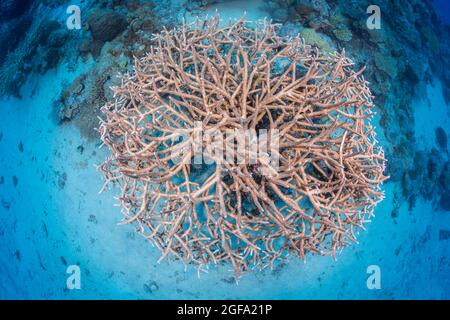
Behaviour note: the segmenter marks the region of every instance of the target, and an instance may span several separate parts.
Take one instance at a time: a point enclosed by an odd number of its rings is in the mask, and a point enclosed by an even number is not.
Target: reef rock
[[[297,13],[301,16],[307,17],[308,16],[315,15],[319,15],[323,17],[328,17],[330,8],[326,1],[322,0],[298,0],[294,2],[294,7]]]
[[[447,192],[443,194],[442,193],[439,204],[442,209],[446,211],[450,211],[450,192]]]

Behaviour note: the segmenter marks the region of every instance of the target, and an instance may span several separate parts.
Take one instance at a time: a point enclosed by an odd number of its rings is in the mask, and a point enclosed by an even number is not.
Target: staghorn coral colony
[[[156,44],[145,57],[136,60],[133,74],[123,77],[121,85],[114,87],[115,98],[102,108],[104,116],[99,129],[103,142],[113,153],[100,167],[107,181],[121,186],[120,202],[123,209],[125,223],[135,223],[138,231],[162,251],[162,258],[175,258],[202,268],[212,263],[231,262],[237,277],[250,269],[272,267],[275,261],[294,255],[305,259],[309,253],[335,256],[338,251],[356,240],[357,233],[372,216],[374,208],[383,197],[380,186],[386,178],[383,174],[385,163],[384,153],[377,143],[371,122],[373,102],[371,94],[360,71],[352,71],[353,62],[342,53],[326,55],[306,44],[301,37],[290,38],[277,36],[278,26],[265,21],[250,23],[242,19],[222,27],[218,16],[154,35]],[[210,163],[191,163],[196,151],[190,147],[196,136],[195,125],[197,120],[202,132],[214,131],[224,135],[227,130],[243,132],[262,129],[279,132],[277,147],[269,150],[279,156],[279,166],[274,169],[266,154],[258,154],[254,162],[222,161],[220,154],[209,152]],[[211,146],[211,141],[204,138],[198,148],[208,150]],[[183,130],[189,139],[180,140],[173,137]],[[232,147],[235,141],[225,140]],[[177,154],[182,161],[174,161]]]
[[[450,163],[448,143],[450,128],[450,14],[444,0],[287,0],[43,0],[1,0],[0,5],[0,217],[0,298],[35,297],[39,298],[114,297],[130,297],[247,298],[252,297],[389,298],[448,298],[450,259]],[[224,20],[241,17],[245,9],[248,21],[267,17],[267,26],[243,23],[231,35],[239,40],[242,33],[268,30],[275,40],[298,49],[299,67],[288,71],[283,62],[295,57],[287,54],[276,65],[261,61],[270,71],[269,86],[257,78],[242,80],[236,59],[225,69],[220,57],[231,50],[225,45],[216,53],[195,45],[195,51],[213,59],[209,63],[199,54],[199,80],[188,66],[184,77],[176,65],[165,71],[156,89],[173,91],[157,97],[154,86],[137,95],[135,102],[147,97],[153,104],[127,108],[126,102],[149,82],[147,74],[162,72],[148,57],[173,65],[157,54],[168,47],[166,40],[190,32],[179,28],[184,22],[219,12]],[[193,117],[207,129],[249,126],[259,130],[285,127],[279,141],[288,146],[279,150],[281,162],[274,171],[264,157],[249,165],[181,164],[161,159],[159,152],[184,144],[167,139],[168,131],[143,137],[145,124],[148,132],[158,132],[158,124],[189,134]],[[337,78],[330,88],[351,96],[360,108],[347,111],[344,104],[326,113],[322,104],[307,108],[327,81],[311,78],[307,71],[318,67],[319,76],[329,71],[318,59],[345,73],[350,85],[366,93],[358,97]],[[202,286],[178,263],[167,269],[156,265],[158,250],[149,250],[149,244],[134,233],[133,227],[154,242],[169,260],[180,258],[186,263],[195,262],[200,271],[217,261],[234,267],[237,276],[252,268],[274,267],[247,276],[238,288],[232,289],[235,279],[221,269],[202,279]],[[285,86],[293,77],[310,80],[263,110],[257,109],[262,92],[278,81]],[[83,282],[95,284],[76,293],[54,285],[72,262],[83,267]],[[115,182],[125,195],[111,188],[119,197],[127,226],[115,228],[122,216],[112,207],[114,196],[96,194],[104,182],[94,169],[111,152],[112,156],[101,166],[110,187]],[[364,272],[368,263],[379,263],[383,270],[383,290],[368,290],[354,271]],[[234,108],[222,102],[226,125],[220,123],[217,106],[228,91],[208,88],[217,75],[226,76],[226,86],[238,92]],[[377,218],[368,225],[373,205],[383,197],[378,183],[354,184],[357,176],[389,177],[383,188],[387,196],[376,209]],[[81,29],[70,30],[66,27],[67,7],[78,4],[81,14]],[[367,28],[368,6],[375,4],[381,9],[380,30]],[[345,249],[338,263],[312,254],[334,254],[356,237],[363,244]],[[147,162],[140,158],[142,154],[160,162],[160,171],[142,172]],[[245,96],[247,118],[263,117],[254,123],[242,121],[238,111]],[[212,113],[209,118],[196,90],[203,87]],[[355,145],[374,162],[366,163],[350,155]],[[378,144],[370,131],[353,130],[357,122],[376,129]],[[165,113],[151,123],[153,110],[163,100]],[[235,84],[243,82],[259,89],[243,94]],[[294,122],[292,101],[305,107]],[[351,214],[359,206],[362,214],[335,215],[344,205]],[[182,201],[163,199],[167,190],[178,196]],[[175,218],[182,218],[192,216],[178,230]],[[252,52],[252,46],[241,40],[242,52]],[[264,48],[273,55],[279,54],[272,43]],[[291,264],[274,262],[298,255]],[[359,170],[351,173],[345,163],[353,163]],[[97,149],[103,137],[108,148]],[[306,266],[298,261],[310,255]],[[105,282],[115,286],[114,290],[105,289]],[[355,202],[352,206],[343,199],[347,196]],[[370,231],[356,235],[365,225]],[[145,197],[141,186],[150,185]],[[192,109],[181,107],[182,103],[196,106]],[[356,111],[366,117],[353,119]],[[330,127],[331,119],[338,119],[334,127]],[[294,282],[292,274],[303,275]],[[267,173],[284,172],[281,177]],[[355,139],[356,132],[366,140]],[[158,208],[144,206],[153,202]],[[263,241],[261,233],[270,233]],[[99,116],[104,122],[99,129]],[[384,175],[379,174],[386,163]]]

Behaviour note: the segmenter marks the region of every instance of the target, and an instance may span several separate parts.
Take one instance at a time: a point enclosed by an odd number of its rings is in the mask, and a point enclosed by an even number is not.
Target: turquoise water
[[[58,62],[44,70],[34,69],[47,45],[43,44],[30,54],[21,58],[31,63],[18,89],[20,94],[3,93],[0,99],[0,299],[81,299],[85,298],[150,299],[450,299],[450,215],[446,190],[445,165],[449,163],[448,152],[437,139],[436,129],[441,127],[446,138],[450,130],[450,111],[445,95],[445,77],[435,69],[448,69],[448,65],[426,69],[427,76],[417,81],[414,94],[408,105],[397,103],[399,98],[407,93],[397,90],[406,80],[398,75],[388,80],[390,87],[384,91],[387,97],[378,107],[377,130],[380,142],[387,151],[391,176],[401,173],[401,177],[389,180],[384,186],[386,198],[375,210],[376,215],[359,236],[359,243],[343,250],[335,261],[328,257],[310,256],[305,263],[295,258],[271,270],[246,274],[236,284],[228,265],[210,267],[209,272],[198,275],[193,267],[186,268],[179,262],[158,262],[160,253],[128,225],[119,225],[122,217],[119,207],[114,206],[118,190],[112,188],[99,195],[103,182],[96,168],[108,154],[107,148],[99,148],[100,143],[95,131],[85,124],[94,116],[81,112],[68,121],[58,121],[58,102],[63,92],[80,76],[93,77],[92,70],[103,70],[105,51],[117,49],[111,44],[105,44],[100,55],[95,58],[92,50],[83,59],[79,57],[83,40],[91,35],[82,28],[61,46]],[[261,1],[224,1],[187,12],[182,0],[169,3],[156,2],[152,12],[163,23],[218,12],[225,18],[240,16],[245,10],[248,19],[257,19],[272,15]],[[46,10],[47,17],[60,22],[59,32],[70,32],[64,27],[67,4],[63,2]],[[71,289],[67,286],[68,268],[73,265],[79,266],[81,288]],[[368,289],[368,267],[379,266],[381,285],[380,289]],[[299,28],[291,14],[281,22],[290,28]],[[440,52],[432,54],[444,55],[449,41],[439,36]],[[80,5],[83,19],[95,8],[85,3]],[[416,171],[424,178],[406,183],[405,177]],[[342,43],[330,36],[323,36],[332,46],[341,47]],[[358,45],[346,43],[353,55],[357,55]],[[435,3],[441,15],[446,12],[442,1]],[[83,93],[94,83],[83,79]],[[424,151],[424,164],[417,160],[417,151]],[[126,16],[126,7],[112,8]],[[10,52],[15,52],[22,44],[11,45]],[[429,168],[435,165],[440,168],[437,174]],[[392,46],[391,41],[387,40],[379,46]],[[120,54],[114,60],[120,66]],[[352,41],[363,41],[358,39],[355,32]],[[9,39],[1,38],[5,46]],[[362,62],[370,56],[360,56]],[[404,134],[409,129],[413,136]],[[32,6],[25,10],[38,10]],[[360,18],[365,21],[367,13]]]

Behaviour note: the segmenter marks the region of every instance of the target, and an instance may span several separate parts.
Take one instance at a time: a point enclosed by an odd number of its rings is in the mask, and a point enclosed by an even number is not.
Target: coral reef
[[[325,53],[330,53],[334,51],[334,49],[331,43],[331,41],[329,41],[327,36],[319,33],[315,30],[311,28],[303,28],[299,32],[307,44],[317,46],[318,49]]]
[[[375,102],[381,116],[380,122],[387,140],[386,154],[389,159],[388,171],[393,181],[402,181],[402,194],[413,204],[416,197],[421,196],[438,203],[443,196],[443,188],[438,188],[436,178],[441,172],[430,173],[430,169],[427,165],[428,159],[432,162],[441,161],[435,170],[442,169],[444,158],[438,158],[435,152],[424,150],[420,157],[414,161],[416,152],[413,109],[412,101],[423,94],[423,88],[433,80],[431,74],[437,75],[443,84],[442,88],[447,104],[450,99],[450,72],[441,66],[450,64],[450,53],[449,42],[450,28],[440,23],[435,11],[430,2],[421,0],[407,1],[381,1],[377,3],[382,13],[382,21],[381,30],[368,30],[365,24],[367,19],[366,8],[373,3],[364,0],[310,1],[293,1],[289,4],[282,0],[267,1],[269,15],[277,7],[289,8],[289,22],[294,33],[307,31],[313,37],[304,36],[307,43],[314,44],[325,35],[333,39],[333,47],[344,48],[354,59],[357,64],[367,64],[366,77],[371,84],[371,89],[375,97]],[[426,164],[416,167],[417,160]],[[296,22],[298,27],[292,27]],[[420,176],[418,180],[411,179]]]
[[[423,93],[424,87],[431,82],[432,73],[440,78],[445,99],[450,102],[450,72],[440,66],[450,65],[450,28],[441,26],[433,8],[426,1],[418,0],[395,3],[383,0],[378,3],[383,14],[381,30],[368,30],[365,24],[367,19],[366,8],[371,2],[347,0],[325,1],[270,0],[264,2],[268,16],[283,23],[281,32],[287,36],[294,36],[299,33],[309,45],[317,46],[324,53],[345,48],[347,54],[352,57],[358,68],[367,65],[365,77],[371,84],[374,100],[387,143],[385,150],[387,157],[394,160],[387,165],[391,181],[402,181],[402,194],[413,202],[417,196],[428,197],[428,193],[417,194],[417,190],[426,190],[413,185],[409,176],[415,175],[414,159],[416,150],[412,101]],[[94,130],[96,123],[89,118],[100,115],[100,107],[108,99],[108,86],[115,84],[116,78],[107,76],[119,72],[130,72],[133,64],[133,54],[141,58],[152,46],[151,34],[159,31],[164,24],[169,28],[180,23],[186,8],[194,14],[199,14],[209,6],[224,1],[186,1],[176,8],[172,2],[158,2],[135,0],[120,1],[102,0],[83,9],[87,18],[79,39],[74,42],[69,38],[63,37],[64,31],[58,28],[49,34],[38,50],[37,42],[31,42],[31,46],[17,43],[17,37],[7,39],[8,29],[12,33],[31,34],[33,29],[29,27],[33,20],[26,13],[17,19],[13,19],[3,27],[6,32],[0,35],[6,45],[0,49],[0,60],[8,53],[12,57],[26,51],[39,54],[26,54],[23,59],[10,59],[2,66],[5,76],[0,84],[2,93],[18,95],[19,90],[27,75],[36,72],[44,72],[60,63],[62,59],[76,59],[81,56],[86,61],[93,57],[97,64],[83,76],[87,82],[84,90],[79,93],[68,90],[63,91],[55,106],[55,112],[62,122],[72,121],[89,139],[97,139]],[[426,186],[434,186],[435,201],[440,200],[442,189],[436,189],[437,183],[429,180],[426,166],[419,166],[426,170],[420,173]],[[105,39],[99,30],[104,26],[96,27],[95,16],[107,17],[112,15],[120,18],[107,20],[105,34],[110,36]],[[64,55],[69,43],[74,52]],[[425,152],[427,158],[433,156],[429,150]],[[59,46],[64,40],[66,45]]]
[[[441,208],[447,211],[450,211],[450,161],[447,161],[445,164],[443,169],[439,178],[439,186],[442,190],[440,195],[439,204]]]
[[[3,20],[9,20],[13,18],[19,17],[25,13],[30,7],[33,1],[31,0],[23,0],[19,1],[11,0],[4,0],[0,2],[0,18]]]
[[[353,62],[342,53],[324,54],[305,43],[301,37],[285,38],[277,34],[277,26],[264,21],[252,24],[242,19],[222,27],[217,16],[156,34],[155,45],[145,57],[135,60],[134,73],[122,78],[122,83],[114,88],[115,98],[102,108],[104,116],[99,128],[102,140],[113,154],[99,167],[106,179],[105,187],[111,183],[121,186],[120,202],[123,209],[125,223],[134,223],[138,231],[163,251],[161,259],[172,258],[197,265],[199,270],[212,263],[229,262],[233,267],[236,277],[253,268],[265,268],[292,254],[305,259],[308,254],[335,255],[344,247],[355,241],[357,234],[371,218],[374,208],[384,198],[380,186],[384,180],[385,159],[371,126],[372,96],[360,71],[352,71]],[[242,132],[261,130],[279,133],[278,148],[257,154],[255,164],[248,161],[251,138],[244,138],[247,146],[241,155],[245,161],[223,161],[220,154],[210,151],[213,143],[207,139],[193,148],[198,121],[202,132],[216,132],[224,136],[227,130]],[[191,163],[199,147],[213,163]],[[279,156],[279,167],[274,167],[268,156]],[[236,140],[225,140],[226,147],[234,148]],[[184,132],[188,138],[179,140],[179,132]]]

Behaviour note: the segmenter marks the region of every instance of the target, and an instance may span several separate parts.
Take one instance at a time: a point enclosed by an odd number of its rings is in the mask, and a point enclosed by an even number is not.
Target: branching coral
[[[370,122],[372,114],[372,96],[361,73],[352,71],[352,61],[343,54],[323,55],[316,49],[305,44],[302,38],[283,38],[277,35],[278,26],[266,21],[251,23],[241,20],[222,27],[218,16],[155,35],[155,45],[146,56],[135,61],[135,73],[123,77],[122,85],[114,88],[116,98],[102,108],[105,117],[98,128],[103,142],[113,153],[100,167],[106,179],[105,186],[111,183],[120,185],[122,190],[119,198],[124,212],[124,223],[134,223],[140,232],[163,252],[161,259],[172,258],[197,265],[200,269],[212,263],[230,262],[237,276],[249,269],[271,267],[275,261],[294,255],[305,259],[308,253],[335,256],[338,251],[356,239],[357,233],[372,216],[374,208],[383,197],[380,186],[384,180],[385,159]],[[195,151],[188,145],[194,141],[198,120],[202,131],[255,130],[265,129],[279,132],[278,150],[270,150],[269,154],[279,158],[279,167],[272,167],[264,155],[258,155],[255,163],[222,161],[212,153],[212,166],[191,164]],[[185,150],[180,160],[175,161],[176,150]],[[186,133],[188,139],[176,139],[179,131]],[[208,149],[208,141],[201,141],[201,148]]]

